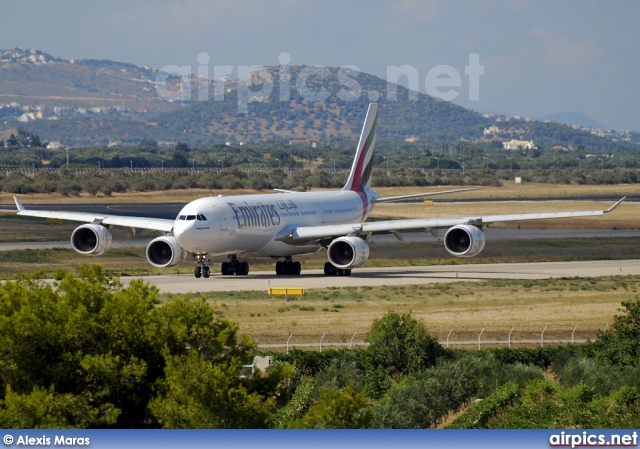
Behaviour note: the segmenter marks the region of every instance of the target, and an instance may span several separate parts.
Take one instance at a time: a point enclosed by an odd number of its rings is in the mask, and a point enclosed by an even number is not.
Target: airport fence
[[[590,328],[579,330],[578,323],[572,327],[551,329],[545,325],[538,332],[529,328],[520,332],[513,325],[506,331],[489,330],[483,327],[474,332],[467,329],[457,331],[453,327],[445,334],[435,336],[441,345],[447,348],[458,348],[482,350],[491,347],[542,347],[552,345],[583,344],[596,339],[598,334],[608,330],[608,322],[602,329]],[[370,344],[366,341],[366,333],[361,334],[356,331],[352,334],[331,334],[327,332],[320,334],[291,333],[287,336],[263,334],[252,337],[257,341],[258,349],[269,350],[285,350],[287,353],[294,348],[321,351],[328,348],[346,348],[350,349],[366,347]]]

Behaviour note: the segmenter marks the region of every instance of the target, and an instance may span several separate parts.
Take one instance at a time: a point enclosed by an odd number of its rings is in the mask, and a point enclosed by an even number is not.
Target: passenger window
[[[186,216],[184,215],[180,215],[179,218],[179,220],[185,220],[186,218]]]
[[[196,219],[195,215],[188,215],[186,219],[190,221],[194,220]]]

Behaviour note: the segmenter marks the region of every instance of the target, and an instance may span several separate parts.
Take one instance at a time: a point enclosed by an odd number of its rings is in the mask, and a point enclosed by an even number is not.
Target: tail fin
[[[375,136],[377,124],[378,103],[370,103],[361,133],[356,153],[348,180],[342,190],[348,190],[361,191],[370,187],[375,143]]]

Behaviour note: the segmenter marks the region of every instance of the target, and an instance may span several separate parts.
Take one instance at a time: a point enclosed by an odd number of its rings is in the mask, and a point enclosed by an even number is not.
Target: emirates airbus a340
[[[492,223],[541,219],[596,216],[613,210],[624,198],[605,211],[559,212],[509,215],[467,216],[456,218],[440,218],[407,219],[365,222],[376,203],[394,201],[460,191],[465,189],[383,198],[370,188],[378,108],[378,104],[370,104],[347,182],[341,190],[309,192],[281,191],[275,194],[205,197],[188,203],[174,220],[55,211],[28,210],[14,197],[19,215],[60,219],[87,223],[75,229],[71,236],[72,247],[83,255],[101,255],[109,249],[112,239],[110,228],[116,226],[153,230],[165,233],[148,243],[146,253],[149,263],[156,267],[173,267],[183,262],[190,252],[196,264],[194,272],[196,278],[210,276],[211,272],[207,264],[211,256],[229,256],[221,267],[222,275],[247,275],[250,267],[243,257],[265,257],[277,259],[276,270],[277,275],[300,275],[301,263],[292,260],[294,256],[312,253],[326,247],[328,259],[323,270],[326,276],[349,276],[352,269],[365,263],[369,255],[368,241],[372,235],[391,233],[399,237],[401,232],[430,231],[436,238],[438,229],[445,229],[444,246],[449,253],[458,257],[472,257],[480,253],[485,245],[484,228]]]

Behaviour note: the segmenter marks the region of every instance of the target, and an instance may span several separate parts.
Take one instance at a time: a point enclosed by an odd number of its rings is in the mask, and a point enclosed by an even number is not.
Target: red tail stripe
[[[364,164],[366,158],[368,142],[368,138],[364,145],[364,146],[357,164],[356,169],[352,183],[351,190],[356,191],[360,191],[361,189],[360,183]]]

